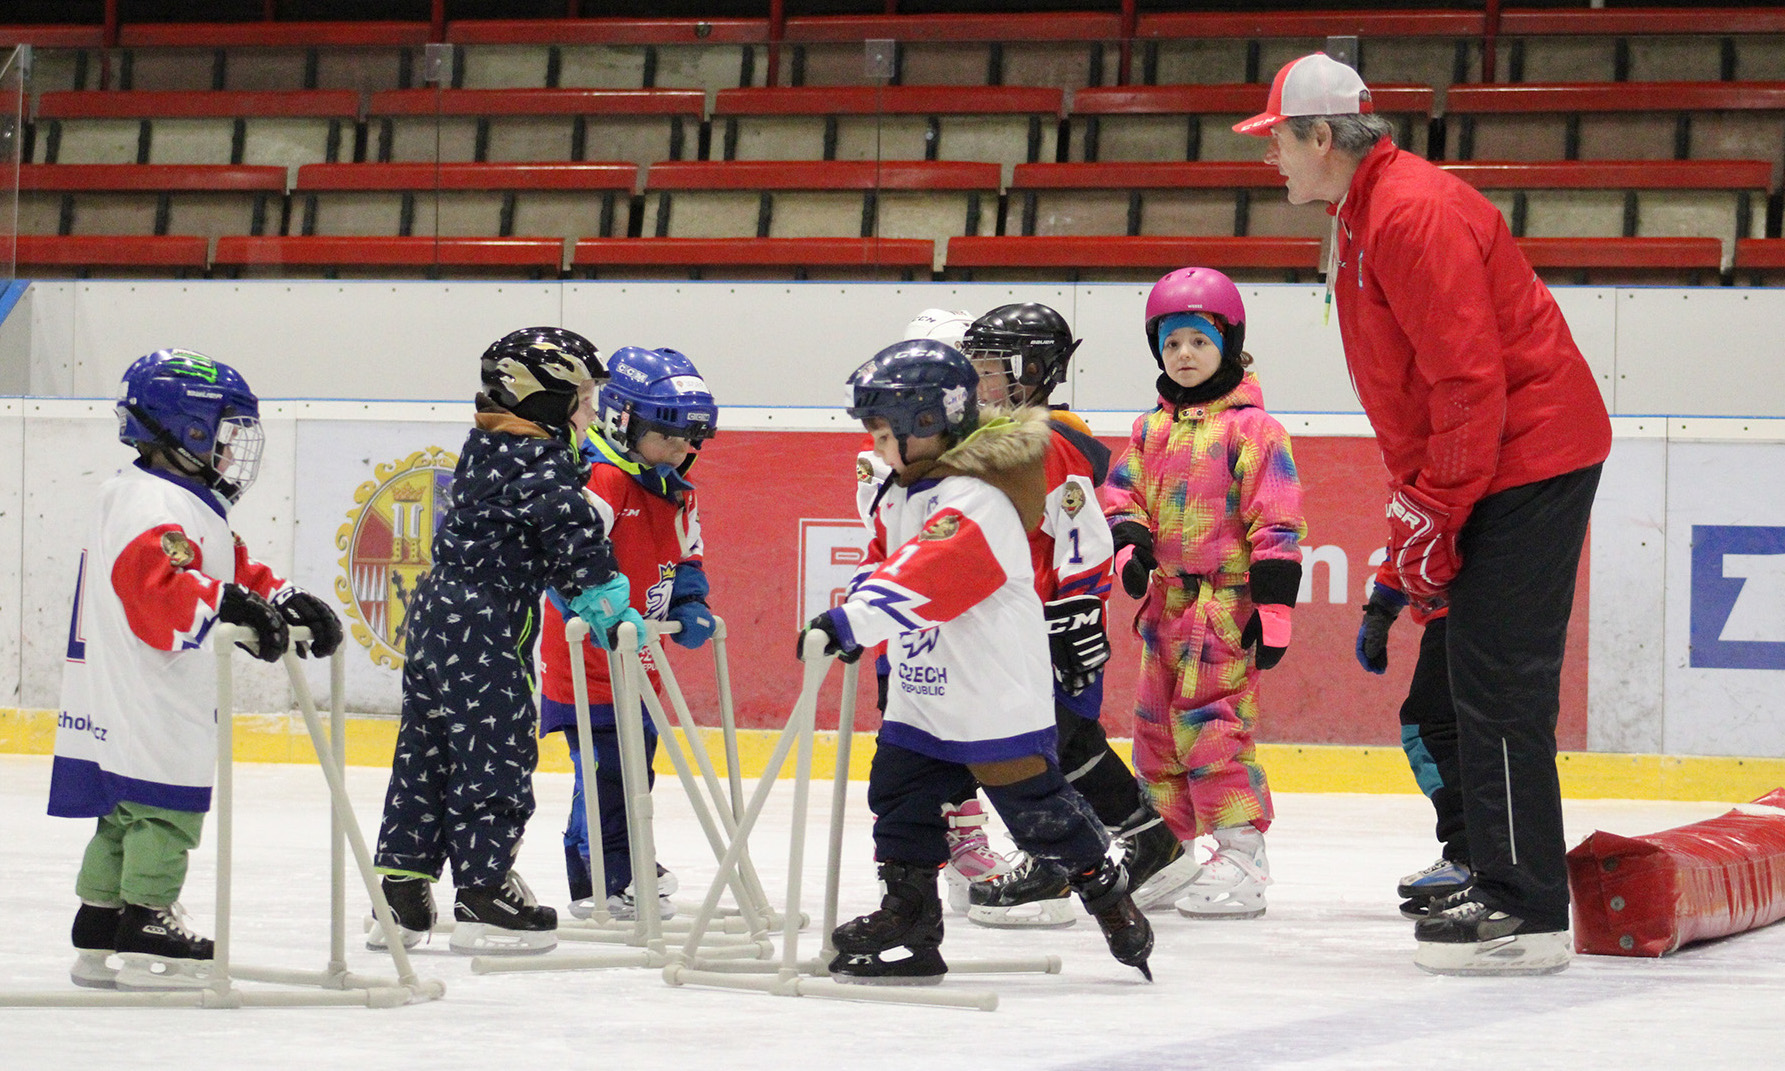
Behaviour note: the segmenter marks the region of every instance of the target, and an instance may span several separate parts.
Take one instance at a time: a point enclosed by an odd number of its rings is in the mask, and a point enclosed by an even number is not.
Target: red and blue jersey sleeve
[[[198,648],[213,621],[222,591],[222,582],[203,573],[202,550],[178,524],[166,523],[147,529],[129,541],[114,560],[109,583],[121,603],[128,626],[139,640],[157,650],[172,652]]]
[[[269,567],[251,558],[244,543],[238,535],[234,539],[235,570],[234,579],[236,583],[253,591],[264,598],[270,598],[274,592],[285,586],[286,581],[275,574]]]
[[[1009,578],[978,523],[958,509],[944,508],[931,516],[920,533],[876,565],[855,587],[841,608],[859,645],[870,646],[905,632],[925,630],[957,618],[996,592]]]

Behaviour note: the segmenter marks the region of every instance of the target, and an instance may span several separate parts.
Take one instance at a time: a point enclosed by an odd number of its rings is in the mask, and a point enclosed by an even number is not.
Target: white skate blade
[[[1572,957],[1571,939],[1567,930],[1528,934],[1516,934],[1490,941],[1474,943],[1418,942],[1414,958],[1415,965],[1429,973],[1441,975],[1537,975],[1558,973],[1568,966]]]
[[[567,907],[567,911],[574,919],[587,920],[594,916],[594,897],[589,897],[571,901]]]
[[[969,880],[951,865],[942,868],[947,892],[946,900],[950,911],[957,915],[967,914],[970,905],[969,890]]]
[[[543,953],[554,949],[558,942],[555,930],[543,931],[527,931],[509,930],[489,924],[459,921],[454,928],[449,942],[452,952],[468,955],[527,955]]]
[[[70,979],[76,986],[98,989],[116,989],[119,970],[107,966],[107,960],[112,953],[107,950],[97,950],[77,949],[77,962],[70,968]]]
[[[375,923],[368,932],[365,944],[367,949],[373,951],[388,951],[388,945],[383,928]],[[427,934],[422,931],[413,930],[398,924],[401,943],[405,949],[412,949],[418,946]]]
[[[115,988],[122,991],[150,991],[192,989],[202,988],[210,983],[212,960],[186,960],[165,958],[144,953],[118,953],[123,966],[116,974]]]
[[[937,986],[943,981],[944,975],[912,977],[863,977],[837,973],[833,973],[828,977],[841,984],[886,987],[904,987]]]
[[[616,921],[635,921],[637,917],[634,905],[616,896],[609,896],[607,903],[609,917]],[[676,917],[677,909],[666,893],[659,896],[659,919],[666,920]],[[573,916],[586,919],[593,916],[592,905],[584,909],[586,914],[576,915],[577,904],[572,904],[571,908]]]
[[[1192,852],[1186,851],[1180,857],[1157,872],[1130,895],[1136,907],[1143,911],[1161,909],[1171,906],[1199,876],[1202,868],[1195,860]]]
[[[1175,907],[1179,915],[1190,919],[1219,921],[1226,920],[1247,920],[1262,917],[1267,912],[1263,903],[1255,904],[1237,901],[1214,904],[1186,897],[1176,901]]]
[[[1076,905],[1072,897],[1058,897],[1009,907],[981,906],[970,906],[967,911],[968,920],[976,924],[992,928],[1064,928],[1076,924]]]

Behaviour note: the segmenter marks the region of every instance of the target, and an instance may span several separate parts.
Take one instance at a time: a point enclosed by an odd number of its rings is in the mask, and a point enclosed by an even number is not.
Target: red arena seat
[[[385,164],[313,164],[300,168],[294,192],[293,232],[305,235],[381,235],[512,236],[518,234],[551,234],[571,236],[612,236],[617,226],[623,233],[639,169],[631,163],[403,163]]]
[[[560,238],[538,237],[512,238],[317,236],[253,237],[235,236],[218,239],[213,265],[231,276],[422,277],[509,275],[530,278],[557,278],[562,269],[563,243]]]
[[[532,89],[417,89],[373,94],[368,111],[369,154],[379,162],[429,161],[480,162],[502,161],[577,162],[595,155],[604,160],[628,160],[638,163],[683,159],[694,151],[705,110],[705,94],[698,90]]]
[[[630,278],[672,276],[683,278],[903,279],[928,279],[934,267],[935,244],[929,240],[858,238],[604,238],[579,240],[574,247],[572,269],[587,278]]]

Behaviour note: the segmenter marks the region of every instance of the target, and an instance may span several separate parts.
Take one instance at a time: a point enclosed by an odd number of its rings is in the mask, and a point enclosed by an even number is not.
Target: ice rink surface
[[[1001,1004],[995,1013],[826,1001],[665,985],[657,970],[478,975],[437,936],[414,957],[420,974],[445,981],[445,1000],[397,1009],[0,1009],[0,1066],[13,1071],[91,1067],[342,1068],[910,1069],[967,1067],[1129,1069],[1212,1068],[1484,1068],[1753,1069],[1785,1067],[1785,925],[1691,948],[1661,960],[1578,957],[1564,974],[1519,980],[1429,977],[1412,966],[1411,924],[1396,914],[1395,879],[1434,858],[1429,805],[1419,796],[1282,795],[1268,841],[1275,880],[1265,918],[1212,924],[1156,913],[1155,985],[1112,961],[1088,917],[1063,931],[990,931],[950,916],[945,957],[1056,953],[1065,959],[1061,975],[953,977],[944,986],[996,990]],[[327,795],[314,766],[237,766],[234,961],[262,966],[322,968],[327,954]],[[74,877],[91,823],[45,817],[49,759],[0,755],[0,873],[10,897],[10,945],[0,956],[0,989],[67,989]],[[1570,844],[1595,829],[1639,835],[1717,815],[1727,804],[1571,800],[1566,809]],[[715,866],[675,778],[660,778],[655,796],[661,858],[680,878],[684,903],[701,893]],[[569,795],[568,775],[538,776],[539,809],[519,869],[546,903],[565,901],[560,835]],[[851,801],[841,893],[845,918],[877,904],[863,784]],[[751,847],[771,898],[784,895],[791,782],[783,782]],[[184,900],[200,933],[213,934],[215,818],[194,858]],[[350,768],[349,789],[368,840],[374,836],[387,770]],[[806,911],[819,915],[828,790],[814,791]],[[388,959],[364,950],[357,923],[349,936],[350,969],[388,976]],[[349,914],[357,919],[368,903],[350,871]],[[808,929],[801,952],[815,952],[818,936]],[[435,900],[449,913],[450,890],[439,888]]]

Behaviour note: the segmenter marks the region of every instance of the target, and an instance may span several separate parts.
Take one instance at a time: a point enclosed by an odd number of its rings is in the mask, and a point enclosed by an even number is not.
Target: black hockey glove
[[[806,629],[801,630],[796,645],[796,658],[803,658],[806,631],[817,630],[826,635],[826,645],[823,653],[836,656],[842,663],[851,664],[859,660],[865,648],[859,646],[845,647],[835,621],[828,612],[819,614],[810,621]]]
[[[337,649],[344,635],[338,616],[322,599],[293,585],[288,585],[273,594],[271,601],[288,626],[309,628],[311,636],[309,642],[296,642],[295,649],[300,657],[327,658]]]
[[[1096,681],[1111,656],[1111,648],[1104,628],[1102,600],[1098,596],[1086,594],[1044,603],[1044,612],[1047,621],[1053,674],[1062,691],[1069,696],[1077,696]]]
[[[1139,599],[1146,595],[1151,573],[1157,568],[1157,560],[1155,556],[1153,535],[1145,526],[1133,521],[1122,521],[1112,526],[1115,554],[1119,555],[1124,547],[1133,547],[1131,556],[1122,568],[1121,580],[1124,591],[1132,598]]]
[[[1388,665],[1387,643],[1389,630],[1408,601],[1406,595],[1377,579],[1373,584],[1369,600],[1363,607],[1363,615],[1356,639],[1355,652],[1358,663],[1367,672],[1378,675],[1385,675]]]
[[[271,663],[279,660],[289,645],[289,635],[285,619],[269,602],[248,588],[232,583],[225,583],[217,615],[221,622],[246,627],[255,633],[256,646],[251,648],[245,643],[238,642],[238,646],[260,660]]]
[[[1282,660],[1290,641],[1291,629],[1290,615],[1296,601],[1301,579],[1301,562],[1281,559],[1267,559],[1253,562],[1249,574],[1249,587],[1254,609],[1242,632],[1241,647],[1256,647],[1256,664],[1260,670],[1271,670]]]

